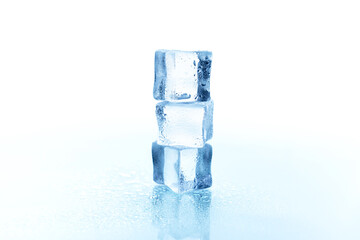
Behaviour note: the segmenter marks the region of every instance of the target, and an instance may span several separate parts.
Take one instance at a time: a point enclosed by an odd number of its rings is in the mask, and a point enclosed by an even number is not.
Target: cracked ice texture
[[[179,193],[195,189],[202,189],[210,187],[212,184],[211,168],[212,150],[211,145],[207,144],[201,148],[173,147],[160,145],[155,142],[152,145],[153,169],[153,178],[156,183],[166,185],[175,192]]]
[[[213,132],[213,101],[187,103],[161,102],[156,105],[156,113],[159,131],[157,142],[162,145],[173,146],[202,147],[206,142],[212,138]]]
[[[210,100],[210,77],[212,58],[212,53],[207,51],[188,51],[166,50],[158,50],[155,54],[155,77],[153,95],[156,100],[175,101],[206,101]]]

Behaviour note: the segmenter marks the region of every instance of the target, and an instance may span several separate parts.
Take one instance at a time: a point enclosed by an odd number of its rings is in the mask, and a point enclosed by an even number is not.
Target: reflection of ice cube
[[[175,146],[202,147],[205,143],[207,141],[211,139],[213,134],[213,101],[187,103],[183,103],[161,102],[156,105],[156,113],[159,130],[158,143],[162,145]]]
[[[211,145],[207,144],[201,148],[171,147],[159,145],[155,141],[152,145],[152,150],[154,174],[153,177],[154,181],[160,184],[164,184],[177,193],[188,191],[194,189],[201,189],[210,187],[212,184],[211,168],[212,150]]]
[[[159,228],[159,239],[200,239],[205,240],[209,239],[210,229],[210,217],[211,197],[211,192],[207,190],[196,191],[184,194],[176,194],[164,186],[156,186],[153,191],[152,202],[152,217],[154,225]]]
[[[186,51],[164,50],[158,50],[155,54],[155,77],[153,95],[156,100],[177,101],[206,101],[210,99],[210,77],[212,57],[212,53],[205,51]]]

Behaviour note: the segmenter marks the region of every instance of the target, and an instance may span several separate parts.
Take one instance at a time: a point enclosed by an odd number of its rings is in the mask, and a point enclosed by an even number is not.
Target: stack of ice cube
[[[155,77],[153,95],[155,99],[161,101],[156,106],[156,114],[159,131],[157,142],[153,142],[152,151],[154,170],[154,181],[160,184],[164,184],[176,192],[182,192],[194,189],[200,189],[212,186],[211,168],[212,146],[205,143],[212,138],[213,132],[213,102],[210,96],[210,77],[212,58],[212,53],[207,51],[192,51],[158,50],[155,54]]]

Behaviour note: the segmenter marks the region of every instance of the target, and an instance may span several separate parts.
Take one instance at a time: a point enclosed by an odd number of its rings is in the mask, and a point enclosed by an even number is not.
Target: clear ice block
[[[172,147],[160,145],[155,142],[152,145],[153,169],[153,178],[156,183],[163,184],[167,186],[175,192],[179,193],[195,189],[201,189],[210,187],[212,184],[211,168],[212,150],[211,145],[207,144],[204,147],[200,148]]]
[[[207,51],[187,51],[165,50],[158,50],[155,54],[155,77],[153,95],[156,100],[175,101],[208,101],[210,98],[210,77],[212,58],[212,53]]]
[[[156,105],[156,113],[159,131],[158,139],[158,143],[162,145],[174,146],[200,147],[204,146],[205,142],[211,139],[213,134],[213,100],[205,102],[183,103],[161,102]]]

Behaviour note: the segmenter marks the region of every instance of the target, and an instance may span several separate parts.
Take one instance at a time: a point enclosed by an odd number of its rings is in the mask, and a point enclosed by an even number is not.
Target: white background
[[[360,60],[360,9],[357,1],[185,1],[178,2],[164,1],[1,1],[0,9],[0,136],[8,138],[67,130],[85,129],[103,129],[105,125],[113,125],[124,131],[144,131],[155,125],[154,106],[152,95],[154,50],[159,49],[210,50],[214,53],[211,87],[216,106],[215,119],[216,129],[234,134],[264,135],[270,133],[307,136],[317,135],[352,140],[358,139],[360,132],[359,98]]]

